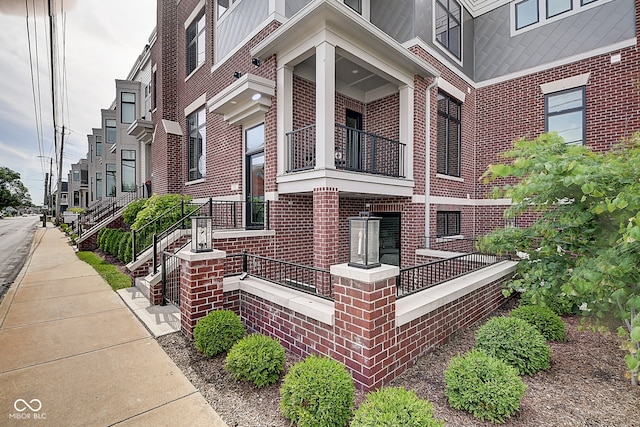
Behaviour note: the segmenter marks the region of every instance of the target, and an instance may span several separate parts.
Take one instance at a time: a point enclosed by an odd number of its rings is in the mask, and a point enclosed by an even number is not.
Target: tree
[[[629,140],[606,153],[596,153],[583,146],[568,145],[554,133],[542,135],[533,141],[520,140],[514,144],[514,148],[503,155],[509,164],[491,165],[484,174],[485,182],[501,178],[507,178],[500,187],[494,188],[494,196],[511,198],[513,204],[504,212],[507,218],[529,216],[531,225],[520,228],[510,227],[492,232],[482,240],[481,246],[502,253],[518,253],[522,259],[519,264],[517,279],[513,281],[507,293],[520,290],[533,302],[561,311],[571,311],[578,307],[597,324],[611,314],[615,315],[624,327],[619,327],[619,333],[626,338],[625,349],[629,351],[625,358],[632,384],[638,385],[640,360],[640,192],[640,134],[633,135]]]
[[[20,174],[8,168],[2,166],[0,169],[0,210],[10,206],[32,206],[30,195],[28,194],[28,190],[20,180]]]

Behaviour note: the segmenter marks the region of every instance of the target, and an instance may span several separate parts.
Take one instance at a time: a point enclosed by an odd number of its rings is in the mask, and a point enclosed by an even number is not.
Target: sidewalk
[[[111,425],[142,426],[154,425],[227,427],[226,425],[165,353],[120,298],[89,265],[79,260],[62,232],[50,226],[36,231],[30,257],[0,305],[0,425],[103,426]]]

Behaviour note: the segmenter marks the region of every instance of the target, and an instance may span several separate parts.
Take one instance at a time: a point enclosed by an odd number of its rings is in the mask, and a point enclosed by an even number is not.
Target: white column
[[[276,84],[277,102],[277,176],[284,175],[286,168],[286,164],[289,153],[288,153],[286,133],[292,131],[293,103],[293,71],[288,65],[281,65],[277,70],[277,80]]]
[[[400,87],[399,92],[400,102],[399,109],[399,141],[406,144],[406,151],[404,160],[405,164],[405,174],[407,179],[413,179],[414,161],[414,122],[413,118],[414,114],[414,91],[413,87],[407,85]]]
[[[316,47],[316,164],[315,169],[335,169],[334,155],[335,145],[335,46],[325,41]]]

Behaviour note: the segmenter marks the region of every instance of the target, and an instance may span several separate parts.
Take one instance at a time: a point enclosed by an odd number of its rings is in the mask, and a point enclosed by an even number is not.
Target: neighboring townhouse
[[[151,46],[152,124],[142,122],[139,134],[150,147],[151,179],[155,193],[186,193],[200,200],[234,201],[244,204],[243,224],[247,235],[261,240],[255,250],[276,258],[325,268],[348,260],[348,218],[366,211],[381,217],[381,262],[409,267],[421,261],[421,250],[441,236],[472,238],[504,225],[503,212],[509,201],[490,199],[489,188],[478,179],[518,137],[534,137],[545,131],[558,131],[568,142],[605,150],[640,128],[638,79],[640,63],[637,47],[638,7],[634,0],[484,0],[343,0],[181,0],[158,0],[156,42]]]
[[[88,208],[90,199],[88,174],[89,170],[89,163],[87,159],[80,159],[80,161],[71,165],[71,169],[68,175],[68,193],[69,197],[68,204],[68,208],[80,208],[84,209]]]

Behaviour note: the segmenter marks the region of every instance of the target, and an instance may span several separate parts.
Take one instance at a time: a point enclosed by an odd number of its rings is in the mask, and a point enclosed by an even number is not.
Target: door
[[[246,176],[245,180],[246,196],[246,228],[263,228],[264,224],[265,207],[264,174],[265,159],[264,150],[264,123],[245,130],[245,162]]]
[[[361,113],[347,109],[346,112],[346,124],[347,128],[346,143],[346,168],[349,170],[362,171],[362,138],[363,122]]]

